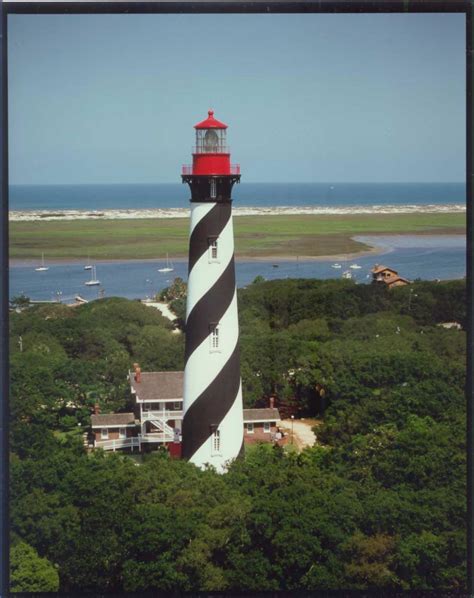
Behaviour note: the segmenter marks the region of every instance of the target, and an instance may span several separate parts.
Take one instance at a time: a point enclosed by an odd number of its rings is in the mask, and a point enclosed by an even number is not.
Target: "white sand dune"
[[[297,206],[265,207],[240,207],[234,204],[233,213],[235,217],[244,216],[273,215],[277,216],[292,215],[345,215],[368,214],[400,214],[423,213],[462,213],[466,211],[466,204],[448,204],[418,205],[414,204],[398,205],[346,206],[342,207],[322,206]],[[93,211],[87,210],[47,210],[9,211],[9,218],[10,222],[27,221],[59,221],[82,220],[86,219],[93,220],[148,219],[181,218],[189,218],[189,208],[160,208],[158,209],[133,209],[100,210]]]

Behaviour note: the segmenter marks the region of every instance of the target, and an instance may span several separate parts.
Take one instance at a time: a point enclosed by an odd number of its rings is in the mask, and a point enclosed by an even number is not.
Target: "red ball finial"
[[[214,111],[211,109],[209,109],[208,112],[208,116],[212,118],[214,114]]]

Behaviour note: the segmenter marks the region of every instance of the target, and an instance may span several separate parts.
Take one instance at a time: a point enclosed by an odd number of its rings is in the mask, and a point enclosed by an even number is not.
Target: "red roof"
[[[214,118],[214,114],[213,110],[208,110],[208,118],[194,126],[195,129],[208,129],[212,128],[219,129],[226,129],[227,125],[221,122]]]
[[[408,284],[411,282],[407,279],[399,276],[396,277],[386,281],[386,284],[390,286],[392,284],[396,282],[402,281],[404,283]]]
[[[372,272],[375,274],[382,272],[387,270],[396,274],[398,274],[398,272],[390,268],[383,265],[375,265],[373,269],[372,267]]]

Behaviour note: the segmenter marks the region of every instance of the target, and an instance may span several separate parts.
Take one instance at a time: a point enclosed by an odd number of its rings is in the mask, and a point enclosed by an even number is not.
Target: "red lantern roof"
[[[208,118],[194,126],[195,129],[212,129],[210,128],[219,129],[226,129],[227,125],[221,122],[214,118],[214,114],[213,110],[208,110]]]

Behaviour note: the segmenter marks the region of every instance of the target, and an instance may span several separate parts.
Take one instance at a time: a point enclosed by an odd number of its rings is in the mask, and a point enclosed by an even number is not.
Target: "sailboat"
[[[347,270],[342,273],[342,278],[347,279],[351,279],[352,277],[352,272],[351,274],[350,270]]]
[[[40,266],[36,268],[35,267],[35,271],[45,271],[49,270],[49,267],[45,266],[44,261],[44,253],[42,253],[42,259],[41,266]]]
[[[96,267],[94,266],[92,266],[91,280],[85,282],[84,284],[87,286],[95,286],[100,285],[100,281],[98,279],[97,281],[96,272]]]
[[[333,263],[331,267],[335,269],[340,269],[342,266],[338,263]]]
[[[158,269],[158,272],[167,273],[165,272],[170,272],[174,270],[172,263],[169,259],[168,256],[168,252],[166,255],[166,263],[165,267]]]
[[[92,265],[90,263],[90,254],[88,254],[88,258],[87,263],[84,267],[84,270],[90,270],[92,269]]]
[[[349,268],[354,269],[359,269],[363,268],[359,265],[357,264],[353,264],[349,266]]]

